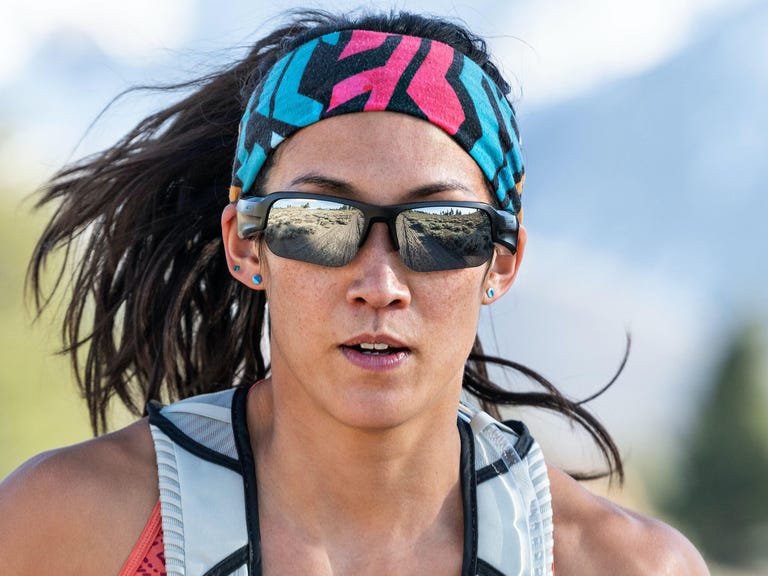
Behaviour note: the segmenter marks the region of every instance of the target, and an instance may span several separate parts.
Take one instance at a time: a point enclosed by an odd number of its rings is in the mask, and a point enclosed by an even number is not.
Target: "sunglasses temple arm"
[[[263,231],[265,227],[265,211],[262,205],[264,198],[247,198],[238,200],[236,207],[237,213],[237,230],[238,236],[242,239],[248,238],[257,232]]]
[[[517,216],[505,211],[496,210],[496,216],[493,235],[493,240],[503,245],[512,251],[513,255],[515,252],[516,254],[519,228],[519,222]]]

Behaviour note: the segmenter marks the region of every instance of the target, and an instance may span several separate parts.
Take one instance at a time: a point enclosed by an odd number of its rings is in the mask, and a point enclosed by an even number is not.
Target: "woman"
[[[521,423],[500,424],[461,401],[462,387],[486,403],[527,404],[561,412],[587,429],[607,458],[610,471],[622,477],[621,461],[609,434],[586,410],[528,371],[547,390],[538,394],[506,393],[489,382],[476,330],[480,309],[509,291],[524,255],[526,232],[520,224],[523,169],[514,113],[505,96],[509,88],[489,59],[483,42],[459,26],[437,19],[403,14],[350,19],[305,12],[290,25],[261,40],[241,63],[201,81],[184,101],[148,118],[114,148],[56,175],[41,203],[62,202],[39,243],[31,267],[31,284],[44,307],[40,270],[55,246],[70,247],[87,228],[87,245],[77,263],[64,331],[97,432],[105,430],[107,402],[116,394],[130,409],[150,416],[116,432],[34,458],[5,481],[0,492],[0,550],[4,573],[17,574],[424,574],[548,574],[585,574],[707,574],[697,551],[674,529],[593,496],[567,475],[543,464],[540,451]],[[261,351],[262,336],[268,339],[269,363]],[[224,195],[234,155],[229,200]],[[184,399],[165,408],[155,401]]]

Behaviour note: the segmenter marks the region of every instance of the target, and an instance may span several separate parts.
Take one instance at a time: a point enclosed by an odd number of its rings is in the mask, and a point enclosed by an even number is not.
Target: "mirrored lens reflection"
[[[457,269],[478,266],[489,260],[493,250],[493,245],[490,220],[488,215],[479,209],[456,206],[442,206],[414,209],[403,212],[397,217],[396,226],[401,256],[408,267],[418,271],[436,271]]]
[[[357,252],[359,241],[363,232],[364,219],[362,214],[358,209],[348,205],[329,201],[308,199],[282,199],[275,202],[270,209],[265,237],[268,247],[278,256],[331,267],[338,267],[348,264]]]

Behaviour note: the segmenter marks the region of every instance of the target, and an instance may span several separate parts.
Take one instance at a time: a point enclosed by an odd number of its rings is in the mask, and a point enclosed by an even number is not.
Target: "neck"
[[[456,421],[455,406],[442,411],[433,417],[424,416],[415,421],[388,428],[368,430],[347,426],[330,418],[318,418],[311,422],[301,421],[285,406],[276,406],[272,391],[267,385],[251,403],[253,417],[250,422],[269,422],[252,430],[252,441],[256,457],[260,499],[260,515],[276,514],[281,517],[298,519],[298,529],[311,539],[326,540],[335,536],[355,542],[368,536],[380,545],[385,541],[413,541],[438,528],[461,531],[460,439]]]

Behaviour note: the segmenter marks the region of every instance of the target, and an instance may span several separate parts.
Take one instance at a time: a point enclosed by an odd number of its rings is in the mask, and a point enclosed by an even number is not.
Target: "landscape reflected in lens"
[[[415,270],[430,271],[448,270],[481,265],[489,259],[493,249],[490,220],[487,214],[479,209],[456,206],[444,206],[409,210],[401,214],[397,220],[397,231],[400,242],[400,251],[406,265]]]
[[[359,210],[348,205],[327,201],[307,199],[283,199],[275,202],[270,210],[265,236],[266,243],[272,252],[279,256],[325,266],[338,267],[348,264],[356,253],[363,230],[364,218]]]

